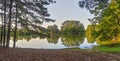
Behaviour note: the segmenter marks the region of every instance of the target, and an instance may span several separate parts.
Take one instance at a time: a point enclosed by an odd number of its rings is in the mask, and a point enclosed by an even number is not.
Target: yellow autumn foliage
[[[118,36],[111,40],[105,41],[101,41],[98,39],[97,38],[97,43],[103,45],[111,45],[120,43],[120,35],[118,35]]]

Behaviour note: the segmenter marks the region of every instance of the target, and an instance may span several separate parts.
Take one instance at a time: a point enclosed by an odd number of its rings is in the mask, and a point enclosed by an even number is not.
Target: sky
[[[56,3],[55,4],[51,4],[48,6],[48,10],[50,14],[50,18],[57,20],[54,22],[43,23],[43,26],[47,27],[49,25],[53,25],[54,24],[58,25],[59,28],[59,30],[61,25],[64,21],[69,20],[77,20],[84,24],[85,28],[86,28],[88,24],[90,24],[90,22],[88,20],[88,18],[92,18],[94,16],[91,14],[90,13],[87,9],[83,8],[80,8],[78,2],[81,0],[56,0]]]

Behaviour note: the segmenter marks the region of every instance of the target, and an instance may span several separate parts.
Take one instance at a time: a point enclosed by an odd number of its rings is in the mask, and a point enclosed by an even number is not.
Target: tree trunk
[[[3,40],[3,47],[5,47],[6,35],[6,0],[4,0],[4,4],[3,2],[4,8],[4,30],[3,35],[4,33]]]
[[[11,26],[11,21],[12,9],[13,0],[10,0],[9,11],[9,17],[8,28],[8,32],[7,36],[6,47],[9,47],[10,36]]]
[[[16,0],[16,16],[15,23],[15,27],[14,38],[14,42],[13,47],[14,49],[16,44],[17,38],[17,24],[18,12],[18,0]]]
[[[3,14],[3,10],[2,13],[1,17],[2,21],[0,22],[2,22],[1,26],[2,25],[1,30],[1,34],[0,41],[2,47],[3,35],[3,16],[4,18]],[[4,5],[3,4],[3,0],[2,1],[2,9]]]
[[[2,16],[2,20],[1,23],[2,21],[1,33],[0,42],[1,47],[2,46],[3,38],[3,18]]]
[[[1,31],[0,43],[2,47],[3,39],[3,25],[4,27],[3,22],[3,14],[1,18],[2,18],[2,22],[1,20],[2,24]]]

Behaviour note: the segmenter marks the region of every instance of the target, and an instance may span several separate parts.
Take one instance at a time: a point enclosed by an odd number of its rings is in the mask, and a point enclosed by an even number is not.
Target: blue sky
[[[56,20],[55,22],[44,23],[43,26],[47,27],[49,25],[57,24],[60,29],[61,23],[62,23],[67,20],[77,20],[84,24],[85,28],[86,28],[88,24],[90,24],[88,20],[88,18],[90,18],[94,16],[92,15],[91,15],[87,9],[81,9],[78,4],[78,2],[81,0],[56,0],[56,3],[54,4],[49,5],[48,8],[49,12],[51,16],[49,17]]]

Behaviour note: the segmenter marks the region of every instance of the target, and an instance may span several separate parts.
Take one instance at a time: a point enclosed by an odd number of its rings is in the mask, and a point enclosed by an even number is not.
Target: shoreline
[[[80,50],[64,49],[39,49],[23,48],[4,48],[0,47],[0,61],[114,61],[112,60],[120,61],[120,54],[111,53],[99,52],[95,52]]]

